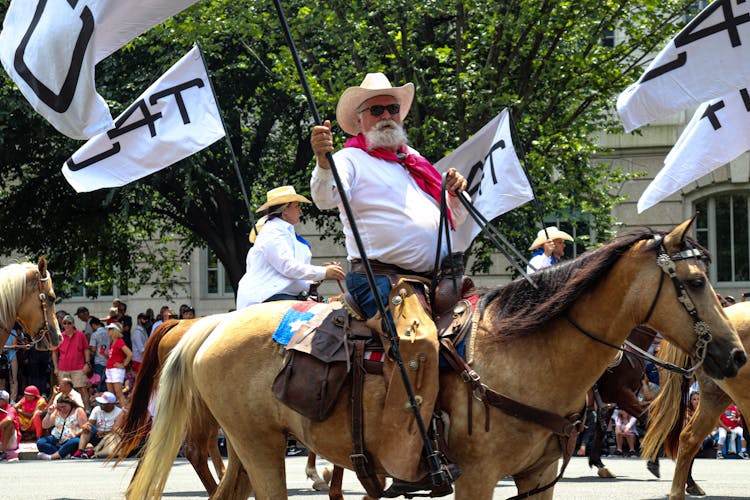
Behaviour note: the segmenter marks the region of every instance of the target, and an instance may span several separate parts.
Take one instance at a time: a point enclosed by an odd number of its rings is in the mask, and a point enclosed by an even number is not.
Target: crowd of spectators
[[[194,319],[195,311],[190,305],[182,304],[177,315],[170,306],[163,306],[156,317],[151,309],[137,314],[135,325],[127,312],[127,304],[115,298],[107,317],[97,318],[85,307],[79,307],[74,316],[63,310],[57,311],[57,320],[61,328],[62,342],[53,352],[31,350],[27,337],[17,324],[0,354],[0,461],[12,457],[22,442],[35,442],[38,450],[37,459],[55,460],[67,457],[81,459],[91,458],[97,445],[121,425],[128,407],[128,397],[142,360],[146,342],[151,333],[166,319]],[[25,388],[19,395],[19,387]]]

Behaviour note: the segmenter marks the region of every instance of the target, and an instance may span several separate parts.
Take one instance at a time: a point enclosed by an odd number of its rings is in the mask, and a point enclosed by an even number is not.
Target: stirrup
[[[391,485],[383,494],[383,498],[393,498],[403,496],[406,498],[423,497],[440,497],[449,495],[453,493],[452,483],[462,474],[460,468],[454,464],[448,464],[441,467],[448,477],[447,481],[443,482],[440,486],[435,486],[430,479],[429,475],[417,482],[408,482],[397,479],[394,479]]]

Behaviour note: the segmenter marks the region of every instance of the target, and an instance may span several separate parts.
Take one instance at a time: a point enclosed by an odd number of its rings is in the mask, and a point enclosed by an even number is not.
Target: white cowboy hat
[[[256,210],[256,212],[261,212],[273,206],[281,205],[295,201],[305,203],[311,203],[311,201],[301,195],[297,194],[293,186],[282,186],[273,189],[267,192],[267,201]]]
[[[399,87],[393,87],[387,77],[382,73],[368,73],[360,86],[349,87],[343,93],[338,102],[336,110],[336,116],[339,126],[348,134],[355,136],[360,132],[357,117],[357,110],[363,102],[373,97],[384,95],[394,96],[400,104],[400,117],[402,122],[408,114],[414,95],[414,86],[411,82]]]
[[[567,233],[558,229],[556,226],[551,226],[539,231],[536,238],[532,244],[529,248],[529,250],[534,250],[542,246],[546,241],[550,240],[561,239],[571,241],[573,241],[573,237]]]

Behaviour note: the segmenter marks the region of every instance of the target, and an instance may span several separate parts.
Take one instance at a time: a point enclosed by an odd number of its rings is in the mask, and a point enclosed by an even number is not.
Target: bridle
[[[676,261],[691,259],[703,260],[708,258],[699,248],[691,248],[671,255],[665,250],[662,235],[657,235],[653,238],[659,243],[659,251],[656,261],[657,266],[663,271],[656,293],[646,316],[640,325],[648,322],[660,297],[665,276],[669,276],[675,288],[677,299],[685,309],[693,321],[693,329],[696,335],[696,342],[693,355],[697,361],[689,368],[684,368],[659,359],[626,340],[625,344],[634,350],[633,354],[662,368],[680,374],[687,378],[692,377],[694,373],[703,363],[707,354],[708,346],[712,339],[709,325],[701,319],[693,301],[687,291],[686,287],[676,274]],[[624,348],[611,343],[587,331],[570,317],[566,316],[567,320],[580,332],[592,339],[614,349],[625,352]]]
[[[24,345],[35,346],[43,340],[46,339],[49,345],[52,345],[49,322],[47,318],[47,302],[48,300],[46,292],[44,290],[44,283],[50,279],[50,274],[48,270],[43,278],[37,269],[38,287],[38,297],[44,323],[42,327],[36,333],[32,338],[31,341],[24,341]],[[9,331],[3,327],[10,335],[15,337],[20,340],[19,335],[11,330]]]

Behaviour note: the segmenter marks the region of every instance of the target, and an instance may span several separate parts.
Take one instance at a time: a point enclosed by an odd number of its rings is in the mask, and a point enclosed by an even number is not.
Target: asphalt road
[[[82,500],[121,499],[135,467],[135,460],[129,460],[114,469],[99,460],[64,460],[56,462],[25,460],[0,463],[0,499],[26,500],[51,499]],[[573,458],[562,481],[555,488],[555,499],[609,499],[648,500],[665,498],[669,491],[673,467],[672,461],[662,461],[662,479],[656,479],[647,471],[643,459],[609,458],[605,461],[612,471],[619,475],[618,479],[604,480],[597,477],[589,470],[585,458]],[[695,463],[694,476],[707,492],[706,500],[724,499],[729,500],[750,498],[750,461],[701,459]],[[208,498],[191,466],[183,459],[177,459],[164,493],[164,498],[185,499]],[[328,495],[323,492],[314,492],[304,474],[305,457],[288,457],[287,465],[289,499],[328,500]],[[352,471],[344,474],[344,490],[346,498],[359,500],[364,492]],[[515,488],[509,479],[503,479],[498,484],[493,498],[500,500],[516,494]],[[321,466],[327,462],[319,460]]]

